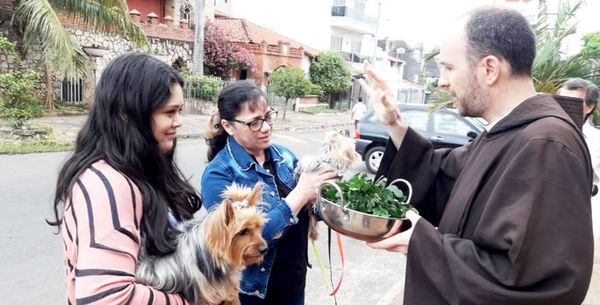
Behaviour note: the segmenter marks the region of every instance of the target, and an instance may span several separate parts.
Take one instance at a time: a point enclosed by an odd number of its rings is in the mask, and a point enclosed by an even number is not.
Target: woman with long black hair
[[[181,125],[180,111],[183,105],[183,79],[173,68],[146,54],[128,53],[113,60],[105,69],[95,91],[95,99],[86,122],[77,137],[75,150],[63,166],[58,178],[54,203],[54,220],[47,222],[63,231],[68,303],[73,304],[186,304],[181,296],[164,293],[135,282],[135,267],[142,246],[149,255],[165,255],[175,251],[178,232],[175,228],[177,223],[191,218],[202,205],[196,190],[184,179],[173,158],[176,141],[176,131]]]

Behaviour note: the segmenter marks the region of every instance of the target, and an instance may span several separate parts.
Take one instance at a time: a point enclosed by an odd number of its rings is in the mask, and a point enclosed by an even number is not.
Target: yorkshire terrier
[[[295,170],[294,178],[297,182],[302,173],[315,171],[327,165],[331,166],[336,169],[341,177],[346,170],[356,167],[362,160],[361,156],[355,150],[355,141],[347,136],[347,132],[337,131],[326,132],[323,144],[318,155],[313,155],[301,158]],[[309,237],[313,240],[318,239],[317,224],[317,219],[314,203],[310,205],[312,211],[309,223]]]
[[[259,263],[263,260],[268,248],[266,241],[262,237],[262,230],[267,218],[256,208],[262,201],[262,184],[257,184],[253,189],[234,184],[226,189],[222,195],[223,201],[203,218],[190,220],[181,225],[176,251],[165,256],[150,256],[142,248],[136,269],[136,281],[148,285],[167,293],[181,293],[185,299],[194,304],[217,304],[240,305],[238,293],[242,270],[248,265]]]

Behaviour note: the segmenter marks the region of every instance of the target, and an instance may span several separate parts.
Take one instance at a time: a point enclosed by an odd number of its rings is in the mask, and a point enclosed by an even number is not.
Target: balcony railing
[[[339,52],[343,55],[346,60],[346,61],[356,63],[363,63],[366,58],[365,56],[361,56],[356,53],[352,52],[338,51]]]
[[[377,22],[377,18],[367,14],[361,10],[355,10],[354,8],[346,6],[332,6],[331,16],[338,17],[348,17],[358,21],[366,23],[370,25],[375,26]]]

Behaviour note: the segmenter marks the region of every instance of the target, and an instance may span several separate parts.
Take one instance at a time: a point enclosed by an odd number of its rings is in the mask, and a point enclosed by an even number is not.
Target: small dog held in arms
[[[347,136],[347,132],[339,131],[331,131],[326,134],[318,155],[311,155],[300,159],[295,170],[294,178],[297,182],[302,172],[313,172],[327,165],[331,166],[337,170],[339,177],[347,170],[356,167],[362,160],[361,156],[355,151],[355,141]],[[316,211],[314,211],[314,203],[311,205],[312,211],[309,223],[309,237],[313,240],[318,239]]]
[[[176,250],[167,256],[151,256],[145,253],[143,245],[136,268],[136,281],[148,285],[167,293],[181,293],[185,299],[194,304],[217,304],[240,305],[238,294],[241,272],[245,266],[261,262],[268,249],[267,243],[262,237],[262,230],[267,218],[255,207],[262,203],[262,184],[257,184],[253,189],[233,184],[222,193],[223,201],[203,218],[191,220],[182,224]]]

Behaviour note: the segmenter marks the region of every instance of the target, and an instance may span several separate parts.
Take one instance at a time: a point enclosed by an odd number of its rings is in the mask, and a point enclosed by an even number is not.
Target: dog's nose
[[[262,245],[264,246],[259,247],[259,252],[261,255],[265,255],[268,251],[268,246],[266,245]]]

